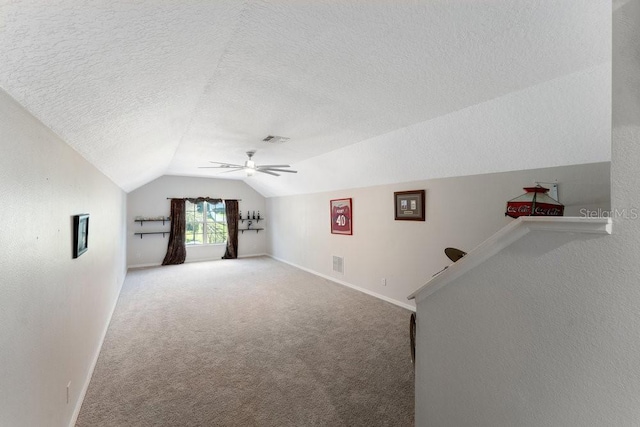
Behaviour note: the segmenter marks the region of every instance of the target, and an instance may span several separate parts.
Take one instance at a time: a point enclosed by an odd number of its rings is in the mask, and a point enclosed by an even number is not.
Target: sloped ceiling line
[[[230,52],[230,47],[236,38],[236,36],[245,25],[246,18],[245,17],[250,5],[251,0],[245,0],[239,14],[236,19],[233,20],[234,24],[230,36],[227,40],[221,54],[206,83],[202,89],[201,94],[190,113],[188,122],[180,136],[179,140],[171,157],[172,161],[176,152],[183,143],[185,137],[190,131],[197,113],[201,108],[204,103],[205,98],[211,87],[215,84],[221,65],[229,54]]]

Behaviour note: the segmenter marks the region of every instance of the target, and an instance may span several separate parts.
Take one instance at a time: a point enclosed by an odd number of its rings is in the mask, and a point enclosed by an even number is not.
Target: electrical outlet
[[[381,284],[382,286],[386,286],[387,282],[386,284],[386,278],[382,278],[381,280]]]
[[[69,381],[66,388],[66,403],[69,404],[70,400],[70,391],[71,381]]]

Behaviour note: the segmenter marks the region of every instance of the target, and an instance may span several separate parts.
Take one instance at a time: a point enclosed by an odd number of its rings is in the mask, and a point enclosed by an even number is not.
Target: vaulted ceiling
[[[603,161],[610,159],[611,35],[611,4],[601,0],[564,0],[556,2],[535,0],[424,0],[402,1],[222,0],[200,1],[147,0],[80,1],[76,0],[0,0],[0,86],[124,190],[130,191],[164,174],[243,179],[267,197],[459,175]],[[256,150],[255,163],[289,163],[300,173],[276,177],[198,168],[211,161],[242,163],[248,150]],[[269,134],[291,138],[282,144],[261,141]]]

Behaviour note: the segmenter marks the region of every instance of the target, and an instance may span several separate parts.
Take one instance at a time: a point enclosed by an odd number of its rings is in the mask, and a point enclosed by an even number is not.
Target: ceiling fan
[[[259,172],[276,176],[281,176],[276,172],[297,173],[295,170],[283,169],[281,168],[289,168],[291,165],[256,165],[252,158],[256,151],[246,151],[248,158],[243,165],[241,165],[226,163],[210,161],[210,163],[216,164],[219,166],[212,166],[198,167],[202,168],[230,169],[222,173],[234,172],[241,170],[247,170],[247,176],[252,176],[255,172]]]

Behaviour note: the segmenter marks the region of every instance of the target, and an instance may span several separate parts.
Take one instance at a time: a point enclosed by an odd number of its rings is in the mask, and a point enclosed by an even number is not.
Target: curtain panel
[[[171,199],[171,223],[169,241],[166,255],[161,265],[183,264],[186,258],[185,235],[186,222],[185,199]]]
[[[239,204],[237,200],[225,200],[226,217],[227,221],[228,233],[227,245],[225,253],[222,259],[236,259],[238,255],[238,230],[239,208]]]

